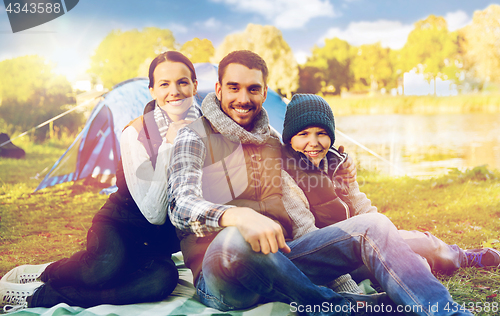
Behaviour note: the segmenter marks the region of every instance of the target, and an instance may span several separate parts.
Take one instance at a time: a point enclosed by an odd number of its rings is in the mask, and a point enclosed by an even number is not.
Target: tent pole
[[[0,147],[12,142],[12,141],[25,135],[31,132],[33,132],[37,129],[42,127],[50,123],[51,123],[61,117],[62,117],[78,108],[88,104],[93,101],[99,97],[95,97],[95,98],[88,100],[77,106],[69,110],[65,111],[65,112],[54,117],[36,126],[5,142],[1,144],[0,143]]]

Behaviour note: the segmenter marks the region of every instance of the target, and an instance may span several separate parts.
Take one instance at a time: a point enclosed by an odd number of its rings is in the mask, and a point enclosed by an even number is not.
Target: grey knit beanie
[[[325,129],[331,139],[331,143],[333,146],[335,139],[335,126],[333,113],[330,106],[322,97],[312,94],[295,94],[292,98],[286,109],[282,138],[285,144],[289,143],[292,137],[304,129],[312,126],[321,127]]]

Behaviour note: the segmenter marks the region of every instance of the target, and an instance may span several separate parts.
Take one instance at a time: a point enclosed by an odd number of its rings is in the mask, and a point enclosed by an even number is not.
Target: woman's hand
[[[179,130],[193,121],[190,120],[182,120],[178,121],[170,123],[166,136],[166,142],[168,143],[172,143],[173,145],[176,136]]]
[[[348,159],[340,166],[336,174],[335,173],[335,177],[339,177],[341,178],[343,182],[349,183],[353,183],[356,181],[357,171],[355,164],[351,156],[348,155]],[[344,146],[339,146],[338,151],[341,153],[345,152],[344,151]]]

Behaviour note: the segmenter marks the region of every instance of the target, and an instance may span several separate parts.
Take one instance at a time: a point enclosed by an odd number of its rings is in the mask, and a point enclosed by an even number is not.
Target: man
[[[203,117],[180,131],[176,139],[168,177],[169,215],[172,222],[180,231],[181,246],[186,264],[192,271],[198,295],[204,304],[223,311],[246,308],[270,300],[289,303],[292,311],[317,315],[357,315],[369,311],[369,305],[362,310],[353,302],[366,299],[350,294],[339,294],[324,286],[336,278],[365,264],[401,310],[413,315],[472,315],[457,308],[446,289],[430,272],[423,259],[410,250],[398,233],[397,228],[382,214],[361,215],[324,228],[312,231],[292,241],[290,213],[305,211],[300,199],[300,190],[281,170],[280,138],[270,130],[266,111],[261,107],[267,96],[267,66],[259,56],[249,51],[234,51],[219,63],[219,80],[216,85],[216,92],[207,96],[202,105]]]

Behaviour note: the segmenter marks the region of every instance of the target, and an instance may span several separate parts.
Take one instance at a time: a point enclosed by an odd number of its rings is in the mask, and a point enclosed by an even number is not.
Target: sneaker
[[[21,284],[29,283],[34,282],[42,282],[39,278],[42,273],[43,273],[47,266],[51,264],[52,262],[44,264],[36,265],[22,265],[15,268],[6,273],[0,280],[2,282],[7,282]]]
[[[28,307],[27,298],[33,294],[35,290],[45,283],[39,282],[34,282],[26,284],[18,284],[0,281],[0,307],[3,307],[3,312],[11,312],[26,308]]]
[[[359,316],[364,315],[368,316],[371,315],[386,315],[386,306],[391,304],[391,301],[385,292],[368,295],[340,292],[337,293],[347,299],[350,303],[352,307],[353,315]]]
[[[474,249],[464,250],[467,258],[467,267],[500,267],[500,253],[498,250],[491,248],[483,248],[479,249]]]

